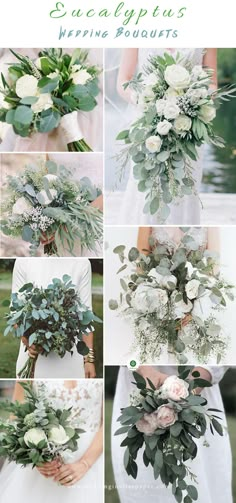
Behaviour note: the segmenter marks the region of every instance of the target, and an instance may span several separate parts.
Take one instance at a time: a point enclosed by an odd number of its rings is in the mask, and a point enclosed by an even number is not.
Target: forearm
[[[143,254],[143,250],[147,250],[150,251],[151,249],[149,242],[149,239],[151,235],[151,227],[140,227],[139,229],[137,243],[137,247],[141,254],[142,252]]]
[[[92,332],[87,335],[85,335],[83,336],[83,340],[89,349],[93,349],[94,343],[94,337]]]
[[[218,86],[217,66],[217,49],[213,48],[209,48],[211,49],[207,49],[206,53],[203,60],[204,66],[206,66],[212,69],[213,71],[213,73],[211,81],[211,88],[214,90],[216,90]]]
[[[102,194],[96,198],[91,204],[91,206],[92,206],[100,210],[101,211],[103,211],[103,196]]]

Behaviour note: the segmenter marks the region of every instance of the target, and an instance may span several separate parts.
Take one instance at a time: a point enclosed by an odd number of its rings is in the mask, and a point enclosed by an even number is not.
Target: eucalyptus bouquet
[[[84,356],[88,354],[89,350],[83,338],[94,330],[93,322],[102,322],[89,308],[82,303],[70,276],[64,275],[62,279],[54,278],[47,288],[37,287],[30,283],[25,284],[17,293],[13,293],[11,299],[10,312],[6,315],[7,323],[3,336],[7,336],[10,333],[17,337],[26,337],[29,346],[36,345],[40,354],[47,357],[52,352],[56,353],[59,357],[63,358],[67,352],[73,354],[76,348],[78,353]],[[18,373],[18,377],[25,378],[33,378],[37,359],[29,357],[22,370]]]
[[[4,234],[14,237],[20,237],[31,244],[30,253],[35,256],[41,241],[52,241],[44,247],[45,254],[57,254],[61,246],[73,253],[75,240],[79,240],[82,249],[84,248],[96,251],[96,246],[102,238],[103,230],[102,212],[90,204],[102,192],[97,187],[93,186],[89,178],[85,177],[78,181],[72,179],[70,170],[51,161],[47,161],[40,164],[27,166],[21,175],[9,176],[3,198],[2,205],[2,213],[4,217],[1,221],[1,229]]]
[[[77,119],[77,112],[88,112],[93,110],[97,104],[96,97],[99,93],[98,77],[102,70],[89,64],[88,51],[80,49],[75,49],[72,55],[63,53],[62,49],[45,49],[38,53],[38,58],[34,61],[29,58],[11,50],[17,61],[9,66],[7,78],[1,75],[2,84],[0,96],[0,121],[11,124],[16,134],[22,137],[29,137],[34,133],[49,133],[60,125],[65,136],[69,151],[77,151],[84,152],[92,150],[83,137],[83,134],[79,127]]]
[[[46,390],[43,384],[38,385],[38,391],[34,390],[30,383],[20,383],[26,394],[26,400],[24,403],[14,402],[1,402],[0,407],[12,414],[14,419],[7,422],[0,421],[0,455],[6,458],[10,461],[25,466],[29,465],[38,466],[51,461],[58,457],[63,459],[64,450],[73,452],[78,449],[78,442],[81,434],[85,431],[79,428],[74,425],[73,413],[72,408],[68,409],[54,408],[46,397]]]
[[[173,494],[177,502],[191,503],[198,499],[198,492],[195,486],[188,481],[197,482],[196,476],[192,473],[188,463],[197,457],[198,450],[196,440],[202,438],[210,425],[211,434],[217,433],[223,436],[223,428],[217,419],[222,419],[214,413],[221,413],[216,409],[207,408],[207,400],[199,394],[194,394],[197,387],[203,388],[211,386],[210,382],[201,379],[198,372],[191,373],[191,367],[179,367],[179,376],[169,376],[158,390],[148,378],[147,381],[137,373],[133,374],[135,380],[136,390],[131,396],[130,406],[121,410],[121,415],[118,419],[122,426],[114,435],[124,434],[126,435],[120,446],[126,447],[124,455],[124,466],[128,475],[136,479],[138,471],[138,465],[136,461],[139,450],[142,449],[144,466],[152,466],[154,479],[160,478],[165,486],[171,485]]]
[[[135,350],[139,352],[138,356],[142,364],[159,359],[162,349],[167,346],[168,351],[174,354],[180,364],[185,364],[188,360],[186,353],[191,351],[195,359],[203,363],[207,363],[210,357],[215,357],[218,364],[224,356],[228,342],[219,323],[216,318],[215,311],[225,310],[228,300],[234,300],[233,286],[228,283],[215,271],[216,259],[215,255],[206,250],[201,249],[194,236],[190,235],[189,230],[185,227],[183,237],[174,250],[169,248],[167,244],[158,244],[154,238],[150,237],[151,252],[140,253],[137,248],[131,248],[126,259],[124,245],[119,246],[114,249],[114,253],[119,256],[122,266],[117,273],[123,272],[128,266],[131,271],[127,277],[120,279],[122,290],[120,301],[110,300],[109,305],[110,309],[117,310],[121,316],[129,320],[134,327],[135,341]]]
[[[188,60],[183,60],[179,54],[175,58],[166,52],[163,57],[157,56],[150,57],[146,68],[133,80],[124,85],[125,89],[130,86],[134,101],[138,109],[138,118],[129,128],[118,135],[117,140],[124,140],[126,146],[118,157],[118,161],[121,166],[121,176],[130,158],[133,162],[133,175],[137,183],[138,191],[144,193],[146,202],[142,212],[153,215],[157,214],[160,223],[165,222],[169,215],[171,202],[176,204],[186,195],[197,194],[196,187],[191,160],[196,161],[198,157],[198,147],[205,143],[211,143],[219,147],[223,147],[225,142],[215,134],[213,124],[217,105],[234,97],[235,87],[228,87],[212,92],[210,88],[212,71],[198,66],[192,66],[192,62]]]

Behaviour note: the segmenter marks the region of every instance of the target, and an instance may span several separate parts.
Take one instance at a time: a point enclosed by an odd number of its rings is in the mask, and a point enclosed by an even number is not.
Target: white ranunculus
[[[175,119],[179,116],[180,112],[180,109],[176,102],[175,98],[172,98],[166,101],[166,105],[164,111],[164,115],[167,120]]]
[[[48,437],[49,441],[50,441],[57,445],[62,445],[66,444],[69,440],[69,438],[64,428],[60,425],[58,426],[53,427],[49,430]]]
[[[154,268],[149,271],[148,276],[155,279],[155,280],[160,287],[166,288],[170,290],[174,289],[173,288],[172,285],[170,288],[170,284],[174,285],[175,288],[177,284],[177,279],[174,275],[170,275],[164,276],[157,272],[155,268]]]
[[[208,76],[206,72],[202,67],[201,65],[197,65],[193,67],[191,74],[192,80],[204,79],[205,78]]]
[[[165,120],[159,123],[156,130],[159,135],[164,135],[162,136],[168,135],[168,134],[172,127],[172,125],[169,121]]]
[[[162,144],[162,140],[161,140],[160,136],[156,135],[157,136],[151,136],[148,138],[147,139],[145,144],[148,151],[152,153],[156,153],[160,152]]]
[[[31,75],[25,75],[21,77],[16,81],[16,92],[17,96],[21,98],[38,96],[37,95],[38,91],[38,82],[37,78]]]
[[[22,196],[17,200],[13,206],[12,211],[12,213],[17,215],[21,215],[26,212],[31,210],[32,208],[32,206],[30,202]]]
[[[176,90],[185,89],[187,88],[190,83],[191,79],[190,74],[183,66],[178,64],[174,64],[174,65],[169,66],[166,68],[164,76],[166,81],[170,87]]]
[[[75,71],[77,72],[71,74],[71,76],[72,80],[75,85],[84,85],[92,78],[91,76],[86,70],[82,69],[78,71]]]
[[[153,87],[157,84],[159,80],[157,75],[156,74],[152,72],[153,73],[151,73],[145,77],[144,82],[145,85]]]
[[[206,105],[202,105],[200,108],[199,118],[205,123],[209,123],[215,119],[216,115],[216,110],[214,106],[205,104]]]
[[[189,281],[186,286],[185,289],[187,296],[190,300],[197,298],[198,294],[199,287],[201,282],[196,279],[193,279]]]
[[[36,446],[43,440],[47,441],[47,437],[45,433],[42,429],[38,428],[32,428],[26,432],[24,436],[24,440],[27,446],[30,447],[30,444],[33,444],[35,446]]]
[[[0,109],[3,108],[6,110],[8,110],[12,108],[12,105],[9,103],[5,101],[5,97],[3,93],[0,92]]]
[[[156,101],[156,110],[158,114],[159,116],[160,114],[160,116],[164,114],[164,112],[166,105],[166,100],[164,99],[160,99]]]
[[[190,117],[186,116],[185,114],[181,114],[180,116],[175,119],[174,123],[174,127],[177,133],[180,134],[182,133],[190,130],[192,125],[192,121]]]
[[[175,291],[174,291],[171,296],[171,301],[173,309],[175,319],[181,319],[185,317],[187,313],[188,313],[192,310],[193,306],[192,302],[189,299],[187,305],[183,300],[176,302],[176,300],[175,299],[179,292]]]
[[[42,177],[47,179],[49,183],[52,182],[56,182],[58,180],[58,176],[53,174],[46,174],[48,175],[44,175],[44,177]]]
[[[41,190],[39,193],[39,195],[43,197],[43,203],[40,203],[46,206],[52,203],[53,200],[56,199],[57,195],[57,190],[55,189],[50,189],[50,193],[52,197],[52,199],[49,199],[49,198],[46,191],[45,190]]]
[[[137,288],[132,298],[132,307],[139,313],[145,314],[148,313],[156,313],[158,318],[160,319],[164,318],[167,313],[168,296],[166,291],[159,288],[154,288],[148,285],[142,284],[137,287]]]
[[[31,108],[34,113],[39,113],[45,110],[46,110],[50,109],[53,105],[53,102],[50,93],[43,93],[39,95],[37,102],[31,105]]]
[[[179,401],[183,399],[186,399],[189,395],[189,384],[175,375],[170,375],[172,376],[167,377],[160,390],[161,392],[161,396],[165,399],[169,399],[175,401]]]

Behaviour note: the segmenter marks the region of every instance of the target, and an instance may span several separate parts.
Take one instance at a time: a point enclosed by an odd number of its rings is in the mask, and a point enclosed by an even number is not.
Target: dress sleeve
[[[209,366],[201,365],[201,367],[208,371],[211,374],[212,378],[212,384],[218,384],[222,379],[227,371],[230,367],[224,366]]]
[[[83,268],[79,279],[78,288],[78,292],[81,300],[88,308],[92,310],[92,290],[91,286],[92,280],[91,266],[90,261],[86,259],[82,259],[84,263],[84,267]]]
[[[26,267],[25,268],[26,263],[26,259],[16,259],[14,266],[13,272],[12,285],[12,293],[14,293],[18,292],[21,287],[27,282]]]

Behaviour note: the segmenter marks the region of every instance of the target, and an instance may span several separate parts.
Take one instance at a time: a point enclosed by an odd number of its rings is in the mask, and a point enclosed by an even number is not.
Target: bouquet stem
[[[57,255],[58,251],[57,247],[55,243],[55,241],[53,241],[45,245],[44,246],[44,254],[49,256],[56,255]]]
[[[81,140],[70,143],[68,143],[67,147],[69,152],[93,152],[92,148],[90,147],[84,139],[81,139]]]
[[[37,360],[37,356],[36,358],[31,358],[30,356],[23,367],[18,374],[18,377],[24,379],[30,379],[34,378],[35,369]]]

